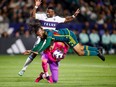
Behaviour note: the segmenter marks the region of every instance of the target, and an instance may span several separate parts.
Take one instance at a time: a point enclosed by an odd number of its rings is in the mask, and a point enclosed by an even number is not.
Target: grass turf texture
[[[38,83],[35,83],[34,81],[35,79],[42,70],[40,56],[37,56],[36,58],[31,64],[26,71],[23,76],[18,76],[18,73],[22,67],[27,57],[28,56],[19,55],[11,56],[5,55],[1,55],[0,58],[0,87],[116,87],[116,55],[106,55],[106,60],[105,62],[101,61],[98,57],[82,57],[75,55],[67,55],[65,59],[61,61],[59,69],[59,82],[55,84],[50,84],[45,81],[47,80],[43,80]]]

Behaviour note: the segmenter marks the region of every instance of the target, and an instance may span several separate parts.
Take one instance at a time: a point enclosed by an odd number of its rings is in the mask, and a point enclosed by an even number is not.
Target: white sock
[[[42,78],[45,79],[46,77],[45,73],[44,75],[43,73]]]
[[[26,70],[29,65],[33,60],[32,60],[28,57],[22,69],[22,70],[26,71]]]
[[[44,77],[44,79],[49,76],[48,72],[47,75],[45,72],[42,76],[43,79]]]
[[[45,72],[46,77],[50,76],[49,75],[48,72]]]

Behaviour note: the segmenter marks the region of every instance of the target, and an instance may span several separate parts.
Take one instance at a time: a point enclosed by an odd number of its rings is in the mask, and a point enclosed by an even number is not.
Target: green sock
[[[98,48],[89,46],[84,46],[84,50],[96,51],[98,51]]]
[[[98,52],[96,51],[94,51],[84,50],[84,56],[97,56]]]

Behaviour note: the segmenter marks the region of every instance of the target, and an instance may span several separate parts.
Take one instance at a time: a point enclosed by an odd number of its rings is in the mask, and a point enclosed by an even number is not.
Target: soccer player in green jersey
[[[39,53],[43,51],[51,45],[52,41],[59,41],[67,43],[71,48],[73,48],[74,51],[80,56],[97,56],[104,61],[105,61],[105,58],[103,54],[102,53],[102,48],[98,48],[89,46],[81,45],[78,41],[75,34],[73,32],[66,28],[57,30],[46,30],[48,29],[44,30],[40,25],[36,25],[36,23],[32,23],[34,24],[31,24],[32,29],[34,30],[36,35],[40,37],[41,39],[40,43],[39,43],[35,46],[34,47],[32,50],[32,52],[37,53],[35,52]]]

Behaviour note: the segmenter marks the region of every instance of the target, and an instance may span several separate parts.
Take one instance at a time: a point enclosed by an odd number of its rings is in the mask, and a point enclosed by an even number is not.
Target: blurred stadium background
[[[98,87],[116,87],[116,53],[116,0],[42,0],[42,3],[40,11],[45,12],[47,7],[50,6],[54,6],[55,8],[56,14],[60,16],[65,17],[74,13],[77,8],[80,8],[80,13],[75,20],[69,23],[61,24],[57,25],[57,29],[66,27],[73,31],[76,34],[79,41],[80,42],[85,45],[100,46],[104,47],[104,53],[106,57],[106,61],[102,62],[98,57],[80,57],[76,55],[73,55],[73,52],[70,48],[69,53],[71,54],[67,55],[67,56],[65,60],[61,61],[59,80],[59,84],[49,85],[45,82],[44,81],[39,84],[39,86],[56,87],[93,87],[93,86]],[[38,60],[39,57],[35,59],[35,61],[30,65],[25,74],[22,78],[17,75],[19,71],[22,67],[24,62],[25,62],[27,56],[19,55],[13,55],[16,54],[20,54],[26,50],[27,49],[31,49],[36,39],[35,35],[28,30],[27,22],[28,23],[30,19],[30,13],[31,13],[34,6],[34,0],[0,0],[0,79],[0,87],[38,87],[38,84],[34,84],[34,80],[38,74],[42,69],[41,68],[41,64],[40,60]],[[11,56],[7,55],[5,54],[10,54]]]

